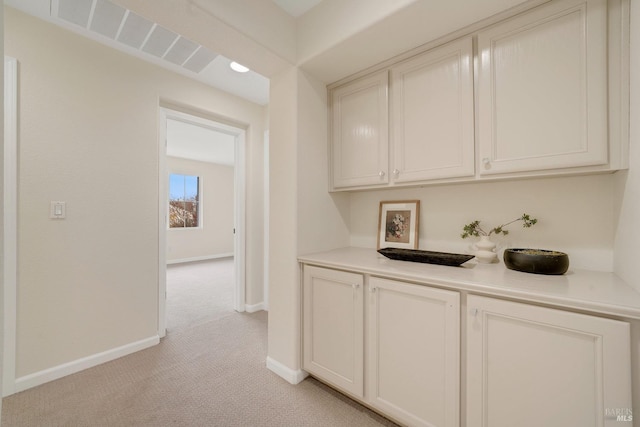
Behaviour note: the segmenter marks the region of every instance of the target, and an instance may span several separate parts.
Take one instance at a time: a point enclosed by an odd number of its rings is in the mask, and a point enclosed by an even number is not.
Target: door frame
[[[17,59],[5,56],[4,61],[4,145],[3,184],[4,188],[3,211],[3,260],[4,264],[3,279],[4,286],[3,293],[3,307],[4,311],[3,326],[2,396],[7,396],[16,392],[16,337],[17,315],[17,181],[17,92],[18,69]]]
[[[234,191],[234,266],[235,270],[234,301],[234,311],[245,312],[245,226],[246,220],[245,205],[246,183],[246,127],[222,123],[229,121],[204,114],[206,118],[201,115],[196,115],[183,112],[170,105],[165,105],[161,102],[159,110],[158,133],[159,155],[158,164],[159,168],[158,181],[159,196],[158,213],[158,235],[159,239],[158,260],[158,335],[163,338],[166,334],[166,278],[167,260],[166,253],[167,239],[168,173],[166,157],[166,125],[167,119],[177,120],[234,136],[235,140]]]

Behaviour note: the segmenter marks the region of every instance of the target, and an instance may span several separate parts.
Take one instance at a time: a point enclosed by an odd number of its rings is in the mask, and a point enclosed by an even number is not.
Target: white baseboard
[[[103,352],[99,353],[67,363],[41,371],[21,377],[16,379],[14,391],[16,393],[81,371],[119,358],[153,346],[158,344],[160,340],[158,336],[152,336],[152,337]]]
[[[224,258],[230,258],[234,257],[234,253],[233,252],[229,253],[215,255],[203,256],[198,257],[186,258],[171,260],[167,260],[167,265],[174,264],[193,262],[210,260]]]
[[[254,313],[258,311],[262,311],[265,310],[265,306],[263,302],[260,303],[252,305],[246,304],[245,307],[245,311],[249,313]]]
[[[267,368],[281,377],[291,384],[296,385],[303,381],[308,375],[308,373],[302,370],[293,370],[280,363],[269,357],[267,357],[266,364]]]

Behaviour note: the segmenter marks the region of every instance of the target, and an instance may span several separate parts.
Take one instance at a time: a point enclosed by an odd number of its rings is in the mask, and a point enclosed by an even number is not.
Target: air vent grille
[[[153,26],[152,22],[147,20],[132,12],[129,12],[117,40],[131,47],[139,50],[149,34]]]
[[[98,33],[112,39],[115,39],[126,12],[124,8],[104,0],[97,0],[92,17],[90,26],[90,30]]]
[[[187,59],[193,55],[193,54],[199,46],[198,45],[183,37],[179,37],[179,38],[167,53],[165,56],[165,59],[177,65],[183,65]]]
[[[218,55],[202,46],[140,16],[107,0],[52,0],[52,14],[62,20],[123,44],[129,47],[159,58],[197,74],[209,65]]]
[[[61,19],[80,26],[86,27],[89,21],[93,7],[92,1],[78,0],[60,0],[58,8],[58,17]]]
[[[143,45],[142,50],[155,56],[162,58],[176,40],[178,36],[177,34],[156,24],[145,44]]]

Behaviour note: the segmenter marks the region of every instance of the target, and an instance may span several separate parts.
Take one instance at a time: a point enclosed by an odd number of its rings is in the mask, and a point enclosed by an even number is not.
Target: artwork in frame
[[[407,201],[384,201],[380,202],[378,229],[378,249],[387,248],[418,249],[419,217],[420,200],[409,200]]]

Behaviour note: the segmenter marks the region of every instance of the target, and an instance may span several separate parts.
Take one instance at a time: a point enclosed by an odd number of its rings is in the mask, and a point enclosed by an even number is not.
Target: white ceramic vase
[[[490,240],[489,236],[480,236],[480,241],[475,244],[477,249],[475,253],[476,261],[479,263],[493,263],[498,261],[496,251],[496,243]]]

